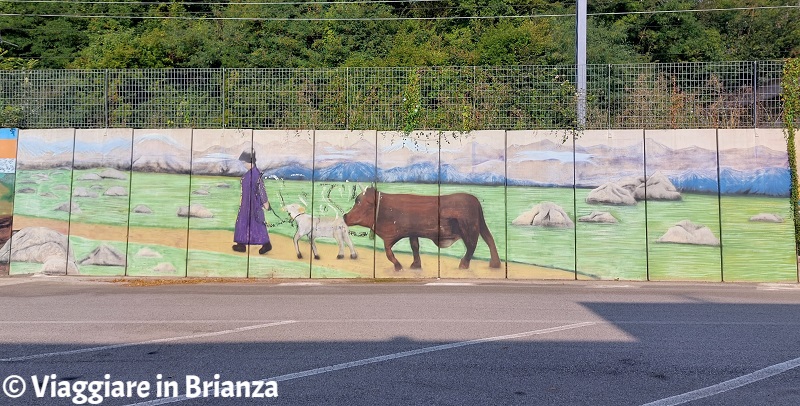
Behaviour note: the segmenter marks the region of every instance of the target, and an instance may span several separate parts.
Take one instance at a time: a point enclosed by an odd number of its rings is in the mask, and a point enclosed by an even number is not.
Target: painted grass
[[[788,199],[747,196],[726,196],[721,199],[723,219],[720,227],[719,199],[712,195],[685,194],[682,202],[648,202],[646,222],[644,203],[626,207],[585,204],[587,189],[450,185],[380,184],[380,189],[387,192],[433,195],[467,191],[477,196],[482,203],[487,223],[496,241],[499,253],[504,260],[574,271],[583,279],[662,280],[698,280],[717,281],[722,278],[721,262],[725,268],[725,280],[758,281],[792,281],[797,279],[791,221],[774,224],[748,222],[750,216],[764,212],[780,214],[788,218]],[[75,198],[83,211],[70,221],[96,224],[127,225],[129,209],[141,204],[149,206],[154,214],[130,214],[130,225],[143,227],[185,229],[190,223],[191,229],[232,230],[239,206],[240,192],[239,178],[140,173],[134,172],[131,180],[74,181],[76,186],[98,185],[99,198]],[[268,193],[277,213],[267,213],[271,233],[293,236],[295,227],[279,209],[283,203],[307,203],[315,215],[336,216],[352,207],[352,195],[359,192],[352,183],[320,183],[267,180]],[[53,210],[58,204],[69,201],[70,191],[63,189],[87,171],[46,170],[42,171],[20,171],[17,176],[14,214],[68,221],[67,213]],[[189,255],[189,276],[247,276],[247,257],[193,250]],[[510,225],[514,218],[542,201],[551,201],[561,206],[576,223],[576,229],[551,229]],[[722,240],[722,248],[656,243],[657,239],[671,226],[684,219],[707,226]],[[270,263],[268,258],[252,257],[251,276],[308,277],[308,264],[294,261],[281,264]],[[141,248],[133,244],[129,248],[129,275],[149,275],[157,260],[132,257]],[[215,214],[211,219],[188,219],[176,216],[178,207],[191,203],[203,205]],[[161,247],[164,262],[173,263],[179,275],[186,270],[186,250]],[[610,211],[620,222],[614,225],[582,223],[575,220],[593,211]],[[461,257],[465,251],[462,242],[440,251],[430,240],[421,240],[421,252]],[[364,227],[353,227],[353,242],[362,250],[374,246]],[[130,198],[101,196],[108,187],[129,184]],[[345,270],[319,270],[315,267],[314,274],[329,277],[352,277],[356,275]],[[77,259],[92,250],[97,243],[75,241]],[[475,255],[475,259],[489,259],[488,247],[480,240]],[[411,252],[406,239],[395,245],[396,252]],[[27,267],[38,270],[39,264],[15,264],[12,273]],[[119,274],[118,270],[90,268],[86,272]],[[378,260],[384,260],[383,245],[379,239],[376,243]],[[23,187],[35,188],[35,193],[17,193]],[[207,195],[192,194],[199,190],[209,191]]]

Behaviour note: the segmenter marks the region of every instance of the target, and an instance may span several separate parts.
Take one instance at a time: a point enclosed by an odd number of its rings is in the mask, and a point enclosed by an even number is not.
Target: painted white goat
[[[297,203],[284,206],[282,210],[288,213],[297,226],[297,229],[293,239],[298,259],[303,257],[297,244],[301,237],[305,236],[309,239],[315,259],[320,259],[319,255],[315,242],[316,238],[323,237],[333,238],[337,241],[339,249],[337,259],[344,259],[344,246],[346,243],[351,252],[350,259],[357,259],[357,254],[352,241],[349,235],[349,228],[344,222],[342,218],[320,217],[314,218],[309,214],[305,213],[305,207]]]

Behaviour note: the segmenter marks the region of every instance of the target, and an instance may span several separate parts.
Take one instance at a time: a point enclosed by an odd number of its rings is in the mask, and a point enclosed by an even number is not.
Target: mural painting
[[[794,239],[789,197],[791,181],[788,166],[788,157],[784,135],[780,129],[750,129],[746,130],[719,130],[719,148],[720,200],[722,220],[722,253],[723,275],[725,281],[797,281],[796,257],[794,253]],[[700,180],[699,174],[693,179]]]
[[[253,157],[252,129],[202,130],[193,130],[190,192],[188,205],[178,208],[178,216],[189,218],[187,276],[212,277],[248,277],[249,250],[259,250],[265,245],[267,236],[264,208],[257,193],[263,185],[257,173],[258,157]],[[269,254],[264,252],[259,255]]]
[[[788,199],[790,181],[784,137],[780,130],[634,130],[588,131],[576,140],[563,131],[478,131],[470,133],[280,130],[59,130],[0,131],[0,274],[51,274],[309,278],[452,278],[797,281],[797,269]]]
[[[72,170],[75,140],[75,129],[51,129],[49,130],[20,130],[18,136],[17,168],[14,195],[13,215],[15,232],[10,240],[0,250],[0,257],[4,261],[10,261],[10,275],[39,273],[56,275],[79,274],[78,261],[69,240],[70,228],[70,213],[77,210],[72,194]]]
[[[717,143],[715,130],[700,129],[696,130],[646,130],[645,135],[645,148],[646,178],[634,188],[635,197],[645,197],[647,214],[648,271],[650,280],[689,280],[720,281],[722,277],[719,205],[717,166]]]
[[[575,279],[575,218],[574,161],[573,140],[562,131],[507,131],[507,160],[506,221],[508,228],[508,279]]]
[[[258,252],[263,246],[259,250],[251,249],[249,253],[249,276],[254,277],[285,278],[309,278],[311,274],[310,266],[312,258],[311,249],[306,235],[298,236],[296,251],[294,239],[299,224],[305,222],[311,211],[313,200],[312,182],[314,133],[310,130],[286,131],[255,130],[253,134],[253,146],[269,203],[269,208],[263,211],[270,238],[271,250],[265,255]],[[331,255],[322,255],[329,259]]]
[[[129,213],[129,236],[127,256],[127,274],[133,276],[185,276],[188,240],[188,216],[180,216],[181,208],[189,207],[192,133],[192,129],[135,129],[133,136],[133,147]]]
[[[132,133],[132,129],[78,129],[75,133],[75,142],[72,179],[72,205],[70,213],[70,246],[75,254],[80,273],[86,275],[124,275],[126,270],[126,257],[127,247]]]
[[[16,162],[18,131],[16,128],[2,128],[0,131],[0,248],[10,240],[12,234],[13,214]],[[9,275],[9,267],[8,260],[3,260],[0,257],[0,276]]]
[[[312,260],[312,278],[358,277],[363,278],[373,278],[376,274],[376,268],[380,270],[380,265],[375,265],[375,241],[371,240],[366,229],[359,227],[349,227],[344,220],[344,215],[352,206],[357,195],[362,192],[362,188],[375,183],[377,178],[376,167],[376,131],[343,131],[327,130],[316,131],[314,147],[313,194],[314,198],[311,212],[318,235],[334,245],[321,251],[320,255]],[[298,227],[303,225],[298,221]]]
[[[647,280],[647,254],[646,223],[644,195],[635,191],[644,181],[644,134],[642,130],[614,130],[610,131],[585,131],[575,142],[576,205],[577,213],[576,234],[577,279]]]

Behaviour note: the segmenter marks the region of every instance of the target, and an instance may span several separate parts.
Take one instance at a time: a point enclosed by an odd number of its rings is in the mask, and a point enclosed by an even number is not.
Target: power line
[[[618,12],[607,12],[589,13],[590,16],[615,15],[630,15],[653,14],[670,14],[688,12],[706,12],[729,11],[749,11],[775,9],[785,9],[800,8],[800,3],[796,5],[764,6],[742,7],[719,8],[697,9],[671,10],[636,11]]]
[[[92,19],[97,18],[140,19],[191,20],[201,19],[210,20],[259,21],[285,21],[317,22],[348,21],[393,21],[416,20],[473,20],[496,19],[520,19],[574,17],[574,13],[549,14],[515,15],[469,16],[442,16],[420,17],[355,17],[351,18],[345,17],[335,18],[313,17],[258,17],[186,16],[122,15],[94,14],[58,14],[36,13],[0,13],[0,16],[19,17],[66,18]],[[589,13],[588,16],[648,15],[730,11],[749,11],[764,10],[797,9],[800,5],[784,5],[780,6],[764,6],[742,7],[699,9],[667,10],[608,12]]]
[[[294,5],[324,5],[347,4],[397,3],[416,3],[439,2],[447,0],[346,0],[324,1],[315,0],[303,1],[280,1],[272,2],[248,1],[240,2],[222,1],[218,2],[192,1],[191,0],[178,2],[168,1],[129,1],[89,0],[67,1],[69,0],[2,0],[0,3],[35,4],[91,4],[114,5],[193,5]]]
[[[483,19],[518,18],[549,18],[573,16],[575,14],[554,14],[520,15],[480,16],[448,16],[426,17],[378,17],[366,18],[362,17],[346,18],[276,17],[231,17],[209,16],[200,17],[192,16],[163,16],[141,15],[136,16],[124,15],[90,15],[68,14],[39,14],[17,13],[0,13],[0,16],[25,17],[64,18],[109,18],[132,19],[158,19],[191,20],[203,19],[210,20],[266,21],[297,21],[314,22],[337,21],[390,21],[413,20],[478,20]]]

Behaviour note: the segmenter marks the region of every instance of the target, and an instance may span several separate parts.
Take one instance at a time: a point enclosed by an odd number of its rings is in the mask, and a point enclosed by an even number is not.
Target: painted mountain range
[[[253,148],[259,152],[259,164],[265,175],[290,180],[431,183],[569,187],[573,186],[573,173],[579,173],[577,187],[596,187],[608,181],[609,167],[618,179],[644,175],[642,152],[646,146],[648,173],[661,170],[679,190],[686,192],[715,193],[717,189],[717,151],[695,147],[672,149],[651,139],[643,147],[641,143],[621,148],[599,145],[586,148],[545,140],[519,145],[509,145],[504,151],[481,143],[477,140],[459,148],[442,147],[441,154],[417,154],[414,160],[390,158],[395,154],[403,155],[402,151],[377,151],[382,158],[377,166],[376,145],[366,140],[358,141],[345,149],[321,140],[314,147],[309,139],[300,138],[277,148],[272,144],[255,142]],[[217,146],[192,154],[189,146],[176,142],[167,135],[153,135],[146,137],[138,137],[133,145],[132,166],[135,171],[213,175],[239,176],[245,171],[237,157],[248,145]],[[786,153],[761,146],[757,147],[721,150],[719,175],[721,192],[727,194],[753,194],[773,196],[788,196],[790,184]],[[69,167],[74,144],[74,162],[80,162],[82,166],[94,163],[126,170],[130,164],[122,156],[130,153],[130,144],[112,143],[100,145],[37,137],[24,137],[19,144],[20,168],[27,169]]]

